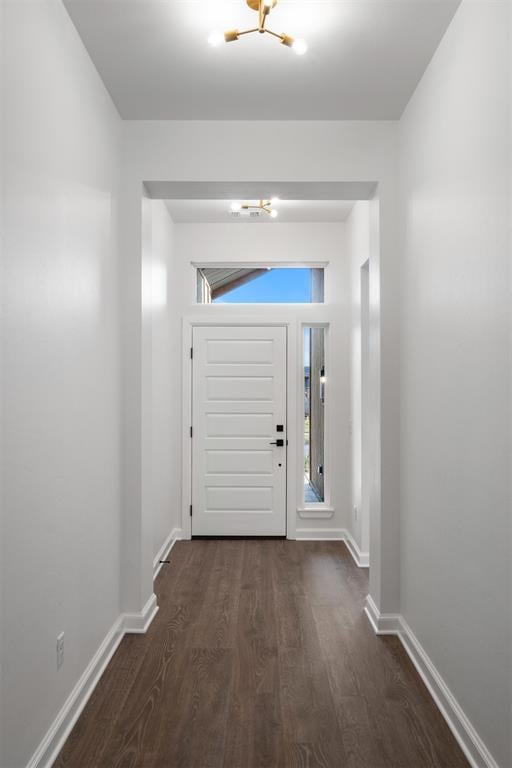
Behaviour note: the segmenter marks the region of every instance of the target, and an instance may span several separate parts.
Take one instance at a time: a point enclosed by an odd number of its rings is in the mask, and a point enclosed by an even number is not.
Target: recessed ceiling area
[[[212,31],[254,26],[254,12],[241,0],[64,0],[66,7],[123,119],[399,119],[461,0],[280,0],[272,12],[272,28],[308,41],[308,52],[300,57],[268,35],[250,35],[212,49],[207,40]]]
[[[174,223],[231,223],[270,224],[274,226],[279,223],[333,223],[346,221],[354,205],[354,201],[316,200],[280,200],[272,206],[278,211],[278,217],[274,219],[264,212],[258,217],[243,216],[235,217],[230,212],[230,200],[208,200],[167,200],[166,204]]]

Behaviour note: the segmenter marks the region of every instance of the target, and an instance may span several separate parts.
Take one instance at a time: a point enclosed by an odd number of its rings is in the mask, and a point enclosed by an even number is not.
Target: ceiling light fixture
[[[215,47],[219,46],[223,41],[228,42],[232,42],[238,40],[241,36],[257,32],[261,34],[267,33],[276,38],[284,45],[291,48],[299,55],[303,55],[307,50],[307,45],[305,41],[300,39],[296,39],[291,36],[284,33],[280,34],[268,29],[266,26],[267,17],[276,5],[279,0],[246,0],[248,6],[253,10],[258,12],[258,26],[253,28],[241,31],[235,29],[226,31],[224,34],[217,32],[212,33],[208,39],[209,43]]]
[[[247,212],[249,215],[254,212],[258,215],[262,212],[266,212],[272,218],[276,218],[278,215],[278,211],[272,207],[278,200],[278,198],[274,198],[270,199],[262,199],[257,202],[259,203],[243,203],[236,201],[231,203],[230,210],[232,214],[238,214],[242,212]]]

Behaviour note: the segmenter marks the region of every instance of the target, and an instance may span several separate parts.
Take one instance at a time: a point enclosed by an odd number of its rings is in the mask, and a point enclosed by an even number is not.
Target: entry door
[[[192,535],[285,535],[286,528],[286,327],[197,327],[193,334]]]

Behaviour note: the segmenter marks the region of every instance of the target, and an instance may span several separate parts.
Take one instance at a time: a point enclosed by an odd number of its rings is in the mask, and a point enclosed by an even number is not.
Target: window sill
[[[297,509],[297,513],[300,518],[305,519],[316,519],[320,518],[327,519],[333,517],[335,511],[333,507],[319,505],[316,507],[302,507]]]

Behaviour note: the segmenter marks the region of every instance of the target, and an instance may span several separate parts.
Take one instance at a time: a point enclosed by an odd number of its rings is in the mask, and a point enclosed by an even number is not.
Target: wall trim
[[[156,602],[156,595],[152,594],[141,613],[129,613],[121,614],[110,629],[68,697],[33,755],[26,768],[51,768],[76,722],[81,714],[125,634],[132,633],[145,633],[158,611],[158,606]]]
[[[147,631],[155,616],[158,611],[157,599],[155,594],[153,593],[140,613],[127,613],[123,614],[122,619],[123,632],[126,634],[130,633],[143,634]]]
[[[338,528],[296,528],[296,540],[309,541],[339,540],[344,541],[345,539],[345,533],[344,529]]]
[[[123,626],[123,618],[121,615],[111,628],[68,697],[27,766],[27,768],[50,768],[64,744],[100,679],[108,664],[118,647],[124,635]]]
[[[182,528],[174,528],[167,537],[154,559],[153,564],[153,580],[155,580],[161,569],[163,564],[161,560],[166,560],[175,543],[182,538]]]
[[[499,768],[498,764],[493,757],[425,650],[404,618],[398,614],[381,614],[371,596],[369,594],[366,599],[365,612],[376,634],[383,635],[394,635],[398,636],[404,648],[469,762],[472,768]]]
[[[363,552],[352,535],[350,531],[346,530],[345,533],[345,542],[357,566],[361,568],[369,568],[369,552]]]
[[[309,541],[337,540],[344,541],[356,565],[361,568],[369,568],[369,553],[361,552],[357,544],[348,530],[343,528],[296,528],[296,540]]]
[[[376,634],[381,635],[398,635],[400,630],[400,620],[401,618],[399,614],[381,614],[370,594],[366,598],[364,610]]]

